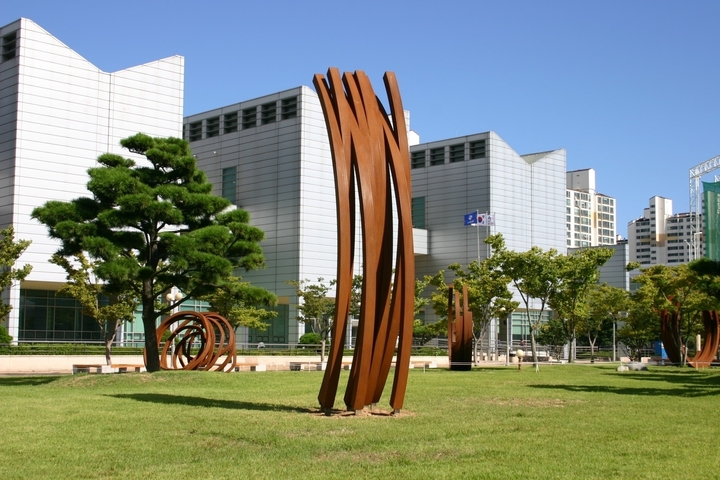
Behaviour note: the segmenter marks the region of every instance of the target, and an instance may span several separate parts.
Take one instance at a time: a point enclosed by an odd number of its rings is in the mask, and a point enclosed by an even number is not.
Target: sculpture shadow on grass
[[[540,384],[536,385],[527,385],[528,388],[552,390],[564,390],[569,392],[588,393],[606,393],[618,395],[649,396],[658,396],[688,398],[694,398],[720,395],[720,389],[714,386],[708,386],[704,387],[696,385],[670,388],[634,387],[624,387],[600,385],[561,385]]]
[[[708,371],[702,370],[698,371],[687,368],[683,369],[675,367],[662,367],[659,372],[656,368],[653,372],[645,372],[640,375],[633,376],[631,379],[644,382],[658,382],[681,385],[687,388],[709,388],[713,387],[720,391],[720,375],[715,374],[714,370]],[[613,372],[606,375],[618,375]]]
[[[235,410],[270,411],[279,411],[303,413],[308,413],[312,411],[306,408],[277,404],[249,402],[198,397],[155,393],[135,393],[133,394],[113,394],[107,396],[116,398],[169,405],[180,405],[193,407],[220,408]]]
[[[6,377],[0,377],[0,386],[6,386],[10,387],[15,386],[36,386],[51,383],[62,377],[58,376],[16,376],[18,377],[11,376]]]

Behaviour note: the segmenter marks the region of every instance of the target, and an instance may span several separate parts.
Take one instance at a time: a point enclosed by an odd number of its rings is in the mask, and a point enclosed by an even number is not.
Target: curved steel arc
[[[333,338],[342,339],[346,328],[352,282],[352,266],[356,188],[360,204],[360,224],[363,233],[362,256],[363,277],[360,318],[352,367],[344,399],[348,409],[357,410],[380,399],[390,368],[397,341],[398,351],[391,404],[396,411],[402,407],[407,380],[412,339],[412,319],[414,296],[414,265],[410,208],[411,202],[408,143],[404,114],[395,76],[391,73],[385,74],[385,85],[388,93],[393,121],[389,119],[368,78],[362,71],[340,75],[338,69],[330,68],[326,79],[320,74],[315,75],[313,82],[318,92],[329,134],[335,177],[338,224],[338,265],[336,299],[336,322],[332,331]],[[342,362],[342,341],[333,342],[318,401],[325,410],[333,408]],[[393,243],[393,215],[399,219],[398,244]],[[394,285],[392,257],[395,250],[396,254]]]
[[[237,362],[236,339],[234,329],[226,319],[217,313],[209,312],[204,313],[191,311],[184,311],[172,315],[164,320],[157,329],[158,347],[161,353],[160,360],[161,368],[167,370],[204,370],[231,371]],[[161,345],[164,332],[170,332],[166,341]]]

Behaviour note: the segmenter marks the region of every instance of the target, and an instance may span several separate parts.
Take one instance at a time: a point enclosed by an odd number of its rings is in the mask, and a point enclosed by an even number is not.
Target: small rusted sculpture
[[[452,284],[449,289],[448,300],[448,338],[450,343],[449,354],[450,370],[464,371],[471,370],[472,366],[472,362],[473,320],[472,313],[468,308],[468,290],[467,285],[463,285],[462,302],[462,306],[459,292],[455,291]]]
[[[412,344],[415,274],[412,228],[410,163],[405,117],[397,83],[393,73],[387,72],[384,77],[392,120],[377,97],[367,76],[362,72],[346,73],[341,77],[338,69],[330,68],[326,77],[316,73],[313,81],[321,103],[329,136],[335,179],[338,233],[338,257],[335,320],[332,332],[333,341],[318,399],[321,407],[328,413],[333,406],[342,365],[343,345],[349,312],[353,273],[354,240],[356,231],[355,206],[356,194],[360,204],[360,228],[362,232],[362,288],[357,340],[351,371],[344,399],[348,410],[360,410],[379,401],[390,369],[397,344],[397,358],[390,404],[398,412],[404,401]],[[393,240],[393,215],[398,221],[397,244]]]
[[[234,330],[228,321],[218,313],[183,311],[166,318],[157,329],[158,348],[160,352],[160,367],[165,370],[201,370],[232,371],[237,359],[236,348],[236,339]],[[161,346],[163,334],[170,330],[170,335]]]

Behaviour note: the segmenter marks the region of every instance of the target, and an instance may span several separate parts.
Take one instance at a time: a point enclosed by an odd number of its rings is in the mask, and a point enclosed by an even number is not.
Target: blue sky
[[[627,222],[641,215],[653,194],[674,199],[674,212],[688,211],[688,169],[720,154],[720,1],[589,1],[351,1],[131,0],[0,0],[0,26],[24,16],[35,22],[104,71],[114,71],[175,54],[185,56],[185,114],[196,113],[301,85],[311,85],[312,76],[334,66],[344,70],[365,70],[380,93],[383,71],[396,72],[405,108],[411,111],[411,126],[424,142],[493,130],[521,154],[566,148],[568,169],[595,168],[598,191],[618,198],[618,232],[625,237]]]

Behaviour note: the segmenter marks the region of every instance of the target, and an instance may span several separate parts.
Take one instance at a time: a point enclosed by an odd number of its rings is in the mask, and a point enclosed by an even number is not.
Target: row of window
[[[577,199],[585,200],[589,200],[590,198],[589,194],[586,193],[574,192],[574,198]]]
[[[1,47],[0,52],[0,63],[11,59],[17,57],[17,31],[16,31],[2,37],[0,41]]]
[[[425,168],[428,162],[430,166],[433,166],[445,164],[447,159],[449,163],[461,162],[466,160],[466,152],[469,159],[477,159],[486,157],[486,139],[476,141],[425,150],[412,151],[410,156],[411,168]]]
[[[241,129],[247,129],[276,122],[278,118],[285,120],[297,117],[298,111],[297,97],[289,97],[276,102],[270,102],[226,114],[205,119],[205,138],[210,138],[225,134],[236,132]],[[187,123],[187,138],[191,142],[203,139],[203,120]]]

